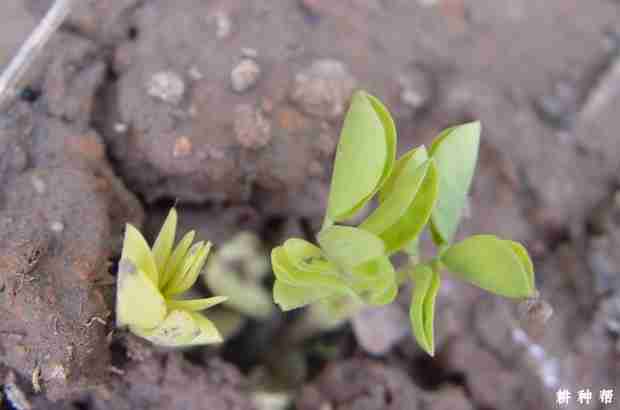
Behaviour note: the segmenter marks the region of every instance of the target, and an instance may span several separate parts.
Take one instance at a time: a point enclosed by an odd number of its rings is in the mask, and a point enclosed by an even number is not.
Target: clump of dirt
[[[108,384],[91,395],[89,401],[90,408],[94,410],[116,409],[120,410],[159,409],[218,410],[236,409],[241,410],[256,410],[244,393],[241,375],[236,369],[218,359],[213,359],[198,367],[186,361],[180,353],[160,354],[151,351],[148,357],[132,361]]]
[[[29,380],[19,380],[9,371],[0,366],[0,376],[4,382],[3,386],[7,404],[22,410],[31,409],[66,410],[106,410],[110,409],[121,410],[174,409],[181,408],[191,410],[257,410],[245,392],[245,383],[241,374],[233,367],[216,358],[211,359],[199,365],[192,364],[185,359],[181,353],[165,353],[159,352],[140,339],[130,335],[117,342],[125,348],[118,359],[122,360],[123,368],[113,367],[105,383],[96,385],[73,396],[72,400],[49,402],[44,395],[34,395]],[[9,398],[7,392],[11,393]]]
[[[438,409],[468,410],[474,408],[462,389],[454,386],[446,386],[431,392],[422,390],[412,383],[408,375],[396,366],[388,366],[376,361],[365,359],[352,359],[331,363],[317,378],[313,383],[306,385],[296,403],[298,410],[321,410],[325,409],[342,410],[356,410],[425,409],[429,408]]]
[[[41,388],[52,399],[63,398],[100,382],[108,373],[109,356],[106,338],[111,329],[112,311],[106,298],[112,291],[107,262],[118,249],[122,226],[125,221],[142,222],[142,209],[136,200],[115,177],[105,159],[103,145],[94,131],[85,131],[38,113],[25,104],[18,104],[0,117],[0,178],[2,182],[0,214],[0,319],[3,324],[0,346],[4,363],[29,380],[35,373],[39,375]]]
[[[406,374],[398,369],[387,367],[377,362],[362,360],[350,360],[330,364],[314,383],[305,387],[297,403],[297,409],[302,410],[318,410],[326,408],[331,408],[335,410],[350,410],[357,409],[372,410],[406,409],[416,410],[421,397],[419,389],[413,384]]]
[[[50,115],[83,127],[87,127],[91,120],[95,103],[95,95],[99,88],[104,83],[107,65],[104,60],[99,47],[93,42],[86,39],[71,35],[64,34],[54,39],[55,43],[50,48],[56,51],[52,60],[44,74],[42,83],[43,97],[43,103]]]
[[[222,14],[247,19],[258,14],[254,7],[183,0],[180,4],[161,1],[145,3],[134,15],[135,26],[140,34],[135,40],[124,43],[116,49],[114,70],[120,75],[115,90],[108,95],[109,114],[104,126],[111,151],[127,181],[150,203],[163,198],[175,198],[184,203],[196,203],[208,200],[242,202],[253,202],[264,213],[317,217],[324,205],[329,168],[327,162],[335,147],[335,127],[329,120],[340,118],[354,87],[334,87],[345,69],[342,63],[336,63],[339,70],[335,79],[329,78],[305,94],[302,90],[320,80],[314,77],[324,75],[333,76],[332,70],[307,76],[304,70],[297,75],[288,68],[275,66],[286,56],[279,56],[271,50],[246,50],[262,22],[249,19],[247,25],[233,25],[232,34],[225,38],[218,37],[218,19]],[[312,98],[310,103],[301,102],[302,110],[309,103],[327,105],[328,110],[309,110],[319,118],[309,118],[288,99],[295,83],[294,101]],[[155,96],[153,83],[165,73],[176,81],[157,81],[157,95],[168,95],[170,99]],[[115,132],[121,123],[124,133]],[[161,89],[166,83],[169,90]]]

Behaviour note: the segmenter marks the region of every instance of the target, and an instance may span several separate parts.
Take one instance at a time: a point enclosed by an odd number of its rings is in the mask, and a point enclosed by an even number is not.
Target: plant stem
[[[41,53],[42,49],[49,41],[51,37],[68,15],[71,9],[74,0],[56,0],[45,16],[19,50],[0,77],[0,109],[3,109],[5,104],[11,101],[16,94],[16,87],[31,65]]]

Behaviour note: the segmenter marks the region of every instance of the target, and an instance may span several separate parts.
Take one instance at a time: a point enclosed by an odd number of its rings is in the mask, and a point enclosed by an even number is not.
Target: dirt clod
[[[398,81],[400,88],[400,98],[401,104],[405,107],[400,114],[402,116],[410,116],[419,114],[429,107],[436,97],[433,83],[433,79],[430,73],[420,67],[414,66],[399,76]]]
[[[271,125],[268,119],[266,119],[260,111],[250,105],[244,104],[240,104],[235,109],[234,129],[237,140],[243,147],[251,149],[259,148],[269,143],[271,139]]]
[[[242,377],[233,367],[214,359],[207,364],[205,369],[189,364],[178,353],[165,356],[157,355],[143,361],[131,363],[122,374],[116,375],[108,389],[108,394],[94,394],[91,400],[93,410],[138,410],[147,409],[160,410],[178,408],[193,410],[226,410],[230,409],[247,410],[254,410],[251,400],[243,397],[241,387]]]
[[[388,367],[376,362],[364,360],[350,360],[341,362],[332,363],[318,378],[314,383],[304,388],[297,402],[297,409],[302,410],[322,410],[328,406],[335,410],[378,410],[417,409],[422,395],[406,375],[396,368]]]
[[[361,347],[369,353],[376,355],[382,355],[387,353],[392,347],[406,336],[410,334],[410,322],[406,313],[400,306],[394,304],[380,307],[370,307],[363,310],[356,315],[352,321],[353,329],[357,340]]]
[[[173,157],[178,158],[186,157],[192,153],[192,144],[189,138],[185,136],[180,136],[182,137],[177,138],[175,142],[173,153]]]
[[[3,361],[25,379],[35,381],[45,395],[54,400],[65,398],[103,381],[109,356],[106,345],[99,342],[105,340],[106,326],[83,328],[88,317],[97,316],[105,317],[110,310],[105,289],[94,285],[95,281],[107,275],[106,263],[116,250],[121,238],[121,226],[116,224],[120,219],[141,223],[142,211],[136,200],[115,177],[108,164],[101,155],[101,144],[94,132],[83,132],[81,126],[67,124],[32,110],[27,104],[19,103],[0,117],[0,164],[13,146],[20,146],[27,154],[29,167],[22,171],[0,170],[2,205],[0,209],[0,283],[4,283],[8,290],[0,300],[0,320],[4,330],[24,336],[18,340],[0,337]],[[108,190],[98,190],[98,179],[107,181]]]
[[[212,19],[215,21],[216,29],[216,35],[218,39],[224,39],[230,36],[232,29],[232,22],[231,18],[228,13],[222,11],[218,11],[212,15]]]
[[[231,84],[234,91],[238,93],[242,93],[253,87],[257,82],[260,76],[261,70],[257,62],[249,58],[244,58],[235,66],[231,72]]]
[[[185,92],[185,84],[182,78],[174,72],[170,71],[164,71],[153,74],[147,85],[147,93],[151,96],[159,99],[170,104],[179,104],[181,101]]]

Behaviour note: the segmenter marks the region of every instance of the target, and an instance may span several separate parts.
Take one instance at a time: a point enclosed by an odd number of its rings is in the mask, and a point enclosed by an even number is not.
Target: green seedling
[[[263,248],[259,238],[251,232],[240,232],[217,249],[209,259],[203,277],[204,284],[215,294],[225,294],[229,298],[222,305],[243,315],[259,319],[265,319],[272,316],[275,306],[270,294],[262,285],[262,281],[270,269],[268,255]]]
[[[299,238],[289,239],[272,251],[271,258],[276,279],[273,290],[274,301],[285,311],[309,305],[319,305],[336,315],[342,314],[342,306],[384,305],[393,302],[401,285],[410,278],[414,283],[410,313],[413,333],[420,346],[430,355],[434,354],[433,328],[434,308],[443,270],[449,270],[458,278],[493,293],[511,298],[529,298],[535,294],[534,270],[526,249],[518,243],[488,235],[475,235],[454,244],[454,237],[461,219],[477,161],[481,128],[477,121],[445,129],[434,141],[428,150],[423,146],[415,148],[396,159],[396,128],[389,112],[378,99],[361,90],[354,94],[344,122],[336,154],[328,202],[323,224],[314,244]],[[427,261],[419,261],[418,246],[419,238],[425,228],[429,228],[438,253]],[[376,208],[357,226],[344,225],[370,203],[376,197]],[[397,272],[389,259],[398,252],[408,253],[411,262]]]
[[[210,344],[223,341],[220,334],[212,322],[199,312],[225,301],[225,297],[220,296],[198,299],[183,299],[182,296],[196,281],[205,263],[211,246],[209,242],[199,242],[193,245],[194,231],[187,233],[174,248],[177,219],[177,214],[174,207],[169,213],[152,248],[150,248],[143,236],[134,226],[127,224],[117,279],[116,319],[118,327],[128,327],[131,332],[158,345],[175,347]]]

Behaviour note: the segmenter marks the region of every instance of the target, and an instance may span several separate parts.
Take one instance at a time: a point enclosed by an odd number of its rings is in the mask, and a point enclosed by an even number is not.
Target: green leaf
[[[316,272],[337,271],[337,267],[323,256],[323,252],[320,248],[309,242],[302,239],[292,238],[285,241],[283,245],[285,251],[289,259],[294,266],[301,270]]]
[[[397,142],[397,130],[393,119],[387,108],[384,105],[379,99],[370,94],[366,93],[366,96],[370,101],[374,109],[382,124],[384,129],[387,149],[387,159],[379,185],[378,190],[385,183],[390,176],[396,160]]]
[[[506,297],[517,298],[524,298],[532,296],[534,291],[532,275],[529,271],[530,267],[525,261],[521,252],[511,241],[503,240],[491,235],[474,235],[452,246],[444,251],[441,256],[441,262],[459,278],[486,290]]]
[[[383,198],[381,203],[366,219],[359,227],[378,235],[380,235],[400,219],[410,206],[425,178],[430,162],[428,160],[420,166],[411,160],[400,171],[398,176],[392,185],[389,195]]]
[[[179,274],[170,281],[164,292],[165,296],[173,296],[187,291],[196,281],[205,263],[211,247],[211,243],[207,242],[197,250],[194,256],[187,259],[192,261],[184,266],[183,274]]]
[[[377,258],[385,254],[385,247],[383,241],[378,237],[370,232],[362,229],[352,227],[335,225],[321,231],[318,235],[318,241],[324,253],[328,256],[329,260],[337,264],[340,269],[346,272],[363,263]]]
[[[332,293],[329,289],[317,287],[315,288],[293,286],[276,279],[273,289],[273,296],[275,303],[280,306],[281,310],[286,311],[302,307],[317,301],[328,296]]]
[[[430,150],[430,156],[435,159],[439,174],[439,190],[437,203],[432,214],[432,221],[433,237],[438,245],[451,242],[459,224],[462,212],[472,180],[478,156],[480,133],[480,122],[472,122],[445,130],[433,143]]]
[[[319,272],[311,270],[306,270],[299,268],[300,262],[292,262],[283,246],[273,248],[271,255],[272,266],[277,279],[292,286],[307,288],[311,289],[320,288],[324,288],[345,293],[351,293],[347,284],[336,271],[330,272]]]
[[[320,329],[326,331],[334,328],[340,326],[363,308],[364,304],[362,300],[354,295],[350,296],[335,295],[320,300],[309,307],[308,313],[311,318],[313,323]]]
[[[395,270],[388,256],[382,256],[365,263],[353,269],[353,287],[356,293],[367,303],[374,305],[383,305],[391,303],[396,297],[398,290],[398,285]]]
[[[153,246],[152,250],[156,265],[160,274],[164,272],[166,263],[171,254],[174,243],[177,224],[177,211],[172,207],[159,233]]]
[[[200,329],[190,312],[183,310],[172,310],[160,325],[153,329],[143,329],[135,327],[129,327],[132,332],[158,345],[171,347],[189,345],[193,339],[197,337],[200,333]]]
[[[199,313],[195,312],[190,312],[190,313],[198,327],[200,331],[200,334],[190,341],[189,345],[193,346],[220,343],[224,340],[223,339],[220,333],[214,324],[207,318],[203,315]]]
[[[391,253],[400,250],[413,240],[419,236],[429,220],[437,200],[439,179],[436,167],[433,160],[431,159],[420,167],[424,172],[425,170],[421,185],[414,198],[403,216],[387,230],[383,232],[380,236],[386,244],[386,252]],[[390,202],[389,198],[385,203]]]
[[[407,243],[403,249],[407,254],[410,258],[418,258],[420,253],[419,244],[420,246],[420,236],[417,236],[417,237]]]
[[[524,246],[518,242],[506,240],[508,242],[519,259],[528,277],[530,287],[533,289],[536,289],[533,264],[531,260],[528,252]]]
[[[420,146],[409,151],[401,156],[396,163],[392,172],[379,192],[379,202],[381,203],[391,196],[397,181],[401,178],[401,175],[406,168],[414,170],[428,160],[428,154],[426,149],[424,146]]]
[[[396,137],[394,129],[390,125],[388,113],[378,101],[362,91],[358,91],[353,95],[351,104],[344,121],[336,154],[326,216],[326,220],[336,222],[344,220],[352,216],[368,202],[390,173],[395,159]],[[331,225],[327,222],[325,226]]]
[[[164,320],[167,311],[165,301],[163,297],[155,286],[145,272],[137,268],[132,260],[121,259],[119,266],[117,277],[116,310],[116,318],[117,326],[121,327],[126,325],[144,328],[152,328],[158,325]]]
[[[191,231],[186,233],[173,251],[166,264],[163,275],[161,277],[159,286],[163,289],[169,282],[171,278],[175,276],[182,267],[182,265],[195,236],[195,231]]]
[[[186,276],[199,257],[205,245],[204,241],[199,241],[191,246],[180,264],[180,268],[174,272],[174,274],[167,283],[165,287],[161,288],[164,295],[173,295],[169,292],[175,293],[178,289]]]
[[[260,282],[244,276],[239,272],[229,270],[231,269],[227,264],[223,264],[211,261],[207,266],[204,282],[214,294],[228,295],[228,299],[225,303],[225,305],[247,316],[258,318],[267,318],[273,313],[274,305],[269,291],[262,286]]]
[[[150,248],[141,233],[132,224],[127,224],[126,227],[121,259],[129,260],[135,265],[137,269],[143,271],[152,282],[155,287],[158,287],[158,283],[159,277],[157,267]]]
[[[197,299],[166,299],[166,307],[170,310],[179,309],[177,310],[199,311],[204,310],[221,303],[225,302],[229,298],[222,296],[215,296],[213,297]]]
[[[434,356],[434,331],[433,327],[434,319],[435,301],[440,284],[440,277],[438,273],[434,271],[429,267],[424,265],[420,265],[413,271],[412,278],[415,284],[412,296],[412,300],[410,308],[410,319],[414,335],[418,343],[429,355]]]

